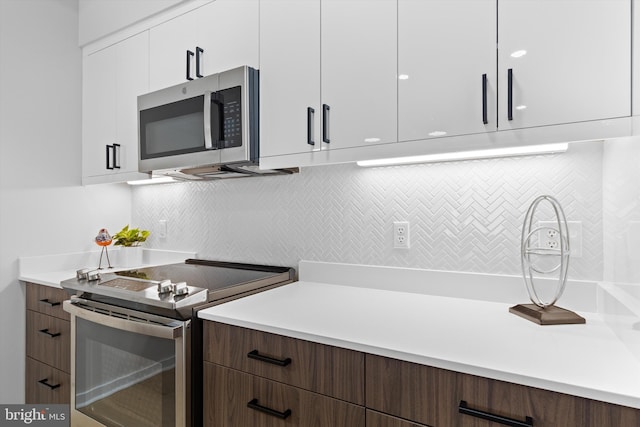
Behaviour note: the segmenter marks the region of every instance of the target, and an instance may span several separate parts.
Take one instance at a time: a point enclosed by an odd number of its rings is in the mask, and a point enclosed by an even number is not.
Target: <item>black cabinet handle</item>
[[[312,107],[308,107],[307,110],[307,143],[310,145],[315,145],[314,128],[314,123],[315,111]]]
[[[259,399],[255,398],[247,403],[247,407],[272,416],[282,419],[286,419],[291,415],[292,411],[288,409],[283,412],[278,411],[258,404],[258,400]]]
[[[487,74],[483,74],[482,77],[482,114],[483,122],[484,124],[488,124],[487,108]]]
[[[251,359],[257,360],[268,363],[283,367],[288,365],[292,362],[291,358],[277,359],[265,356],[259,354],[258,350],[253,350],[247,354],[247,357]]]
[[[44,378],[46,379],[39,380],[38,383],[39,383],[50,388],[52,390],[53,390],[60,387],[62,385],[60,384],[50,384],[48,383],[48,379]]]
[[[201,68],[200,63],[201,55],[204,51],[202,48],[198,47],[196,47],[196,77],[200,78],[204,76],[201,73]]]
[[[507,100],[508,108],[508,120],[513,120],[513,71],[510,67],[510,69],[508,69],[508,102]]]
[[[116,148],[111,145],[106,145],[106,169],[111,170],[115,169],[114,168],[111,162],[112,158],[114,157],[112,153],[111,152]]]
[[[329,136],[330,125],[329,120],[330,106],[326,104],[323,104],[323,128],[322,126],[323,132],[323,142],[328,143],[330,143],[330,134]]]
[[[53,333],[49,332],[48,328],[46,329],[39,330],[39,332],[49,336],[50,338],[54,338],[60,336],[61,334],[60,332],[56,333]]]
[[[468,407],[466,401],[462,400],[459,405],[459,413],[501,424],[513,427],[529,427],[533,426],[533,419],[527,416],[524,422],[517,420],[501,416],[478,410],[474,409]]]
[[[194,55],[194,52],[187,50],[186,53],[186,79],[189,80],[193,80],[193,77],[191,77],[191,59]]]
[[[120,154],[120,144],[113,143],[113,152],[112,150],[113,157],[113,168],[116,169],[120,169],[120,164],[119,160]]]
[[[40,302],[48,305],[51,307],[58,306],[62,303],[60,302],[53,302],[48,300],[50,299],[42,299],[38,301]]]
[[[110,170],[119,169],[120,167],[118,160],[119,156],[119,150],[120,144],[114,144],[110,145],[106,145],[106,169]]]

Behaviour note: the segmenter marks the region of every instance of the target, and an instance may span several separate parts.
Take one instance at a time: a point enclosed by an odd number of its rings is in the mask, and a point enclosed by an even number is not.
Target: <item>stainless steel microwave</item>
[[[291,170],[266,171],[259,169],[259,71],[247,66],[237,68],[201,78],[144,95],[138,97],[139,157],[139,171],[156,175],[165,175],[186,179],[206,179],[269,174],[286,172],[291,174]]]

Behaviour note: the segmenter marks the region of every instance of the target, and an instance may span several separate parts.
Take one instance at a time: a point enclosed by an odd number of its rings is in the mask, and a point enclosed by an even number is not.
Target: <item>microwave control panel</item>
[[[222,140],[218,139],[218,148],[223,148],[238,147],[242,146],[242,114],[241,89],[239,86],[216,92],[215,96],[217,107],[222,109],[219,117],[222,117],[221,132],[217,135],[222,135]]]

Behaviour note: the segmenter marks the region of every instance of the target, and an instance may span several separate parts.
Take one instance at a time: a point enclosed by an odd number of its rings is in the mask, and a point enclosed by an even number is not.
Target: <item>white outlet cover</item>
[[[408,221],[395,221],[393,224],[393,247],[399,249],[410,249],[410,230]]]
[[[569,230],[570,252],[570,257],[575,258],[582,258],[582,221],[567,221],[567,225]],[[556,221],[538,221],[538,227],[548,227],[556,229],[558,226]],[[538,238],[541,246],[546,238],[546,230],[542,230],[538,232]]]

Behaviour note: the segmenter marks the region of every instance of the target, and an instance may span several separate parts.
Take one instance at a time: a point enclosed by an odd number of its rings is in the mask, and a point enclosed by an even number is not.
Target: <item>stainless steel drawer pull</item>
[[[60,336],[61,334],[60,332],[56,333],[50,333],[48,328],[46,329],[39,330],[39,332],[49,336],[50,338],[54,338]]]
[[[253,350],[247,354],[247,357],[251,359],[257,360],[268,363],[283,367],[288,365],[292,362],[291,358],[277,359],[262,355],[259,354],[258,350]]]
[[[50,299],[42,299],[38,301],[40,302],[48,305],[51,307],[57,306],[61,304],[61,302],[53,302],[48,300]]]
[[[283,412],[278,411],[258,404],[258,400],[259,399],[255,398],[247,403],[247,407],[260,412],[282,419],[286,419],[291,415],[292,411],[288,409]]]
[[[62,384],[49,384],[47,378],[40,380],[37,382],[51,389],[52,390],[59,388],[61,385]]]
[[[466,401],[462,400],[459,405],[459,413],[501,424],[513,427],[529,427],[533,426],[533,419],[527,416],[524,422],[517,420],[493,414],[475,409],[469,408]]]

